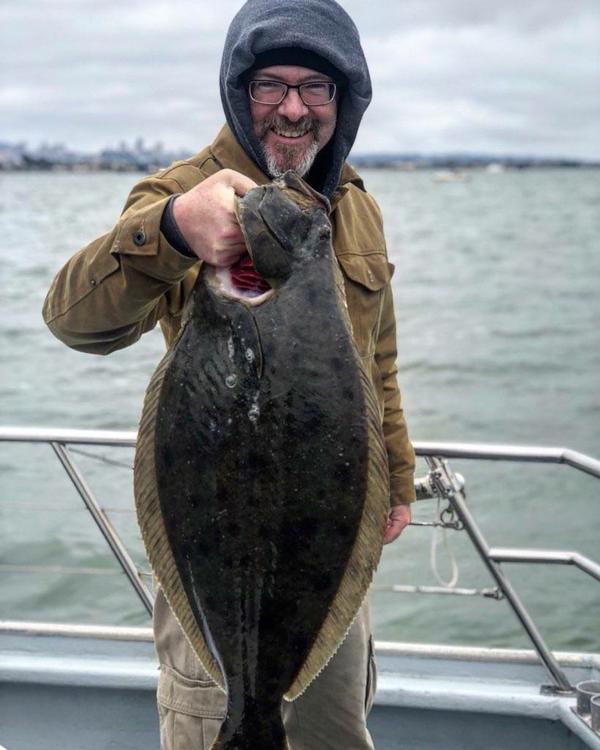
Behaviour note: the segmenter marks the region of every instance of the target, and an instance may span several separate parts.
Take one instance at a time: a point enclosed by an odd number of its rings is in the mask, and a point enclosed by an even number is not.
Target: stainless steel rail
[[[572,687],[501,567],[502,562],[523,563],[564,564],[573,565],[600,581],[600,564],[574,551],[539,550],[489,547],[467,506],[462,477],[451,470],[446,459],[451,458],[564,464],[600,479],[600,461],[581,453],[565,448],[501,445],[476,443],[416,442],[414,446],[416,454],[425,458],[430,469],[429,475],[415,482],[418,500],[434,497],[446,499],[460,521],[453,528],[465,530],[497,585],[496,589],[444,589],[440,587],[400,586],[386,587],[393,591],[415,591],[421,593],[459,593],[466,596],[480,594],[497,599],[506,598],[534,646],[553,683],[548,689],[560,692],[572,692]],[[136,439],[136,432],[34,428],[0,427],[0,442],[37,442],[51,445],[90,513],[147,610],[152,611],[153,596],[106,515],[94,497],[68,450],[68,445],[90,445],[134,448]]]
[[[504,445],[475,443],[417,442],[413,444],[417,455],[425,457],[430,456],[442,456],[446,458],[458,458],[505,461],[565,464],[596,477],[600,479],[600,461],[584,454],[567,448]]]
[[[482,589],[458,587],[449,588],[441,586],[407,585],[394,584],[392,585],[382,585],[372,586],[375,590],[383,592],[402,593],[436,594],[443,595],[476,596],[498,599],[503,598],[498,588],[486,588]]]
[[[534,446],[521,446],[480,443],[429,442],[415,441],[413,445],[418,456],[441,456],[448,458],[564,464],[594,476],[600,478],[600,461],[584,454],[567,448]],[[67,429],[28,427],[0,427],[0,441],[21,442],[31,442],[99,445],[110,446],[135,447],[137,433],[133,431]]]
[[[21,442],[35,442],[49,444],[52,448],[92,517],[148,613],[152,615],[154,596],[143,580],[141,574],[106,514],[97,501],[91,489],[80,472],[68,450],[68,444],[89,444],[109,446],[135,447],[136,433],[123,433],[111,431],[48,429],[44,428],[14,428],[2,427],[0,431],[0,441]]]
[[[575,551],[547,550],[540,550],[505,548],[490,548],[488,551],[489,557],[497,562],[518,562],[531,563],[572,565],[587,573],[600,582],[600,565],[594,561],[586,557]]]
[[[42,443],[81,444],[123,447],[135,447],[137,433],[133,431],[91,430],[52,428],[26,427],[0,427],[0,442],[4,441],[15,442]]]
[[[113,554],[121,566],[149,614],[152,614],[154,601],[153,595],[144,582],[134,562],[106,514],[99,505],[83,476],[76,466],[65,445],[56,441],[52,441],[51,445],[67,474],[70,478],[97,526],[112,550]]]

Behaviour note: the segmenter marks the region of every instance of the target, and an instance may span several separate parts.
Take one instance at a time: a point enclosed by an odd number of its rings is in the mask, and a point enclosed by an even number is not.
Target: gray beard
[[[261,150],[265,160],[269,176],[273,178],[279,178],[287,171],[291,169],[300,177],[304,177],[309,171],[313,164],[318,152],[318,145],[315,140],[306,151],[300,163],[296,167],[292,166],[293,162],[293,154],[284,154],[282,165],[274,157],[261,141]]]
[[[280,178],[287,170],[292,170],[301,177],[305,176],[310,169],[319,151],[318,143],[319,137],[319,123],[308,117],[296,123],[292,123],[285,117],[274,116],[261,122],[261,131],[258,136],[260,146],[267,168],[267,172],[271,178]],[[310,127],[313,133],[313,142],[306,150],[299,164],[295,167],[298,152],[292,147],[281,146],[275,150],[270,152],[265,146],[263,138],[268,131],[275,123],[283,126]],[[274,158],[276,152],[278,159]]]

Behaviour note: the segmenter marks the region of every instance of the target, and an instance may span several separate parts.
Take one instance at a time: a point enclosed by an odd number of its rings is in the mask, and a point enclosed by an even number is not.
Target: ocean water
[[[566,446],[600,458],[600,292],[600,172],[596,170],[536,170],[495,174],[474,171],[464,182],[437,182],[432,172],[363,171],[367,187],[378,198],[385,218],[389,255],[396,268],[393,281],[398,329],[400,383],[412,439]],[[150,332],[134,346],[106,357],[76,353],[55,340],[42,323],[40,308],[53,275],[74,251],[113,226],[136,174],[0,173],[0,285],[3,307],[0,323],[0,425],[135,429],[146,384],[164,348],[159,331]],[[145,625],[149,620],[48,446],[0,444],[0,617],[4,619]],[[451,465],[465,476],[468,503],[490,545],[571,550],[600,560],[600,482],[566,467],[456,460]],[[506,602],[477,597],[373,592],[375,637],[420,642],[524,647],[528,644]],[[503,565],[551,647],[570,650],[600,651],[600,587],[593,579],[567,566]],[[132,507],[132,451],[103,449],[75,458],[139,565],[146,567]],[[413,526],[385,550],[375,584],[437,584],[431,562],[432,528]],[[445,545],[437,546],[438,575],[449,578],[451,553],[459,566],[459,586],[479,589],[493,585],[464,532],[448,531]],[[433,520],[436,504],[427,500],[414,507],[414,520]]]

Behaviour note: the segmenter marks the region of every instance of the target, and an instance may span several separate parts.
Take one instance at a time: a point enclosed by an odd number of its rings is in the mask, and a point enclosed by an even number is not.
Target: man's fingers
[[[257,183],[244,175],[234,170],[226,169],[221,172],[223,179],[223,183],[233,188],[236,195],[242,197],[250,190],[258,186]]]
[[[235,224],[222,233],[219,244],[218,249],[236,249],[239,247],[245,247],[245,239],[241,230],[238,224]]]
[[[388,517],[383,539],[383,543],[387,544],[396,540],[403,530],[410,522],[412,517],[411,512],[410,505],[399,505],[391,508]]]
[[[246,250],[245,245],[241,245],[235,248],[229,248],[221,250],[216,250],[213,254],[211,258],[207,259],[207,262],[211,265],[219,267],[226,267],[235,264],[239,258]]]
[[[235,208],[236,195],[241,196],[256,186],[255,182],[234,170],[226,169],[211,175],[189,191],[178,197],[173,203],[173,216],[183,237],[199,258],[210,264],[222,267],[234,263],[246,249],[243,236],[236,217]],[[229,255],[221,255],[223,251],[228,251]]]
[[[401,533],[404,527],[398,522],[388,521],[385,531],[383,541],[383,545],[393,542]]]

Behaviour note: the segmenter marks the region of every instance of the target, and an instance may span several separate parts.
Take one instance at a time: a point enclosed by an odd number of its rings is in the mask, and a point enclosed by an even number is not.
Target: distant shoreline
[[[122,142],[116,147],[108,147],[92,153],[78,152],[61,143],[47,144],[31,147],[24,143],[14,143],[0,142],[0,172],[26,171],[103,172],[131,172],[152,173],[169,166],[175,162],[190,158],[194,154],[192,150],[166,148],[159,142],[151,146],[145,144],[143,138],[138,138],[132,145]],[[389,169],[404,171],[427,170],[444,170],[457,171],[483,169],[495,172],[536,168],[578,168],[587,169],[600,167],[600,161],[588,160],[570,157],[539,157],[530,155],[518,156],[507,154],[499,155],[482,152],[476,153],[455,153],[450,151],[445,153],[394,152],[350,154],[349,161],[356,168]]]
[[[565,160],[549,161],[526,161],[510,162],[496,161],[469,163],[442,160],[424,163],[383,161],[379,159],[349,159],[350,164],[357,169],[389,170],[403,172],[426,171],[444,173],[449,176],[464,173],[481,172],[498,173],[506,171],[521,171],[533,169],[580,169],[587,170],[600,168],[600,162],[578,162]],[[81,174],[104,173],[142,173],[151,174],[171,165],[167,164],[142,164],[110,165],[87,163],[68,164],[54,163],[29,163],[25,165],[0,165],[0,173],[70,173]]]

